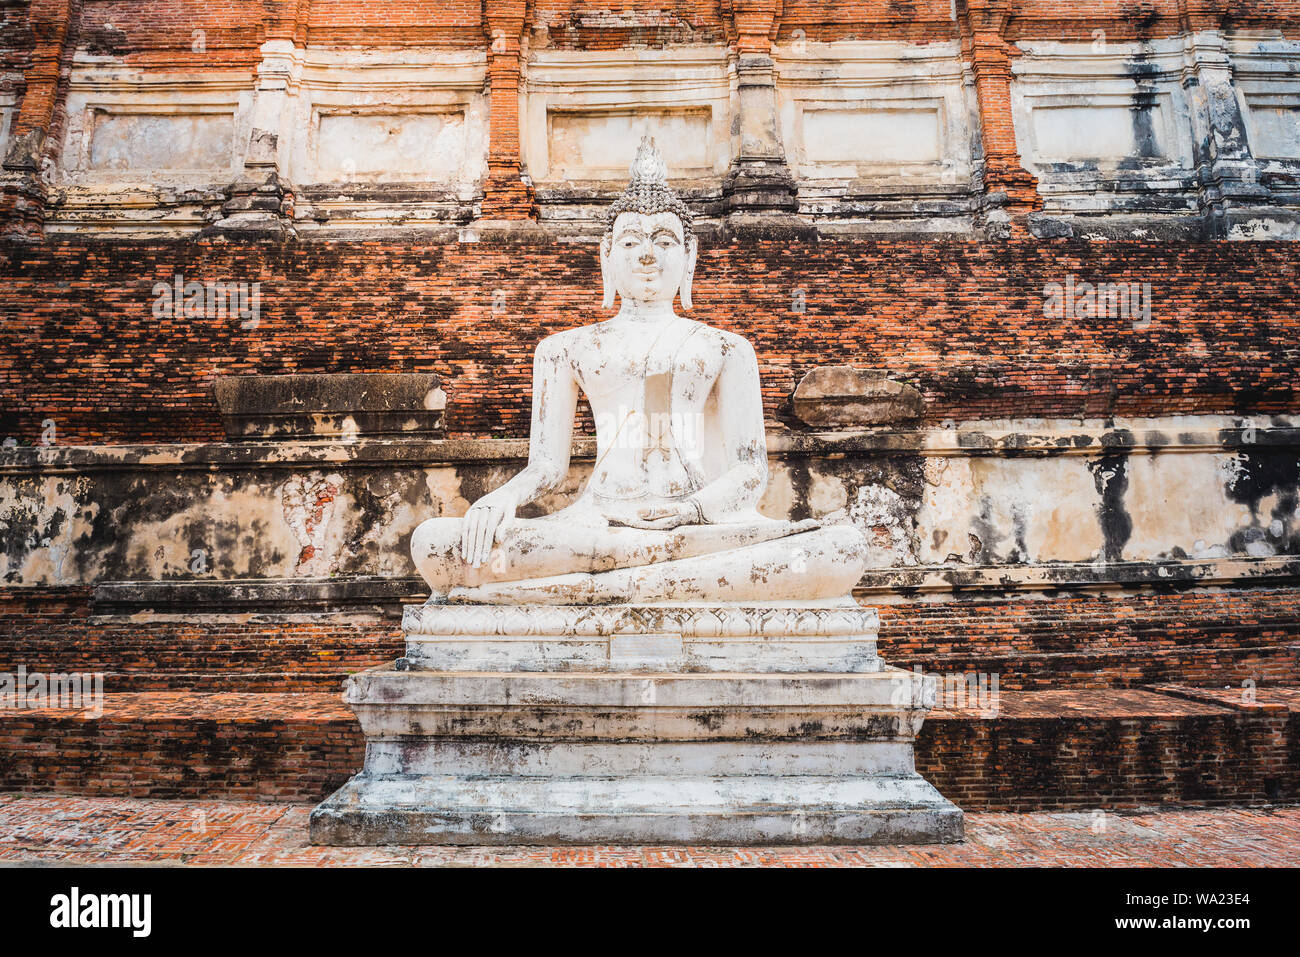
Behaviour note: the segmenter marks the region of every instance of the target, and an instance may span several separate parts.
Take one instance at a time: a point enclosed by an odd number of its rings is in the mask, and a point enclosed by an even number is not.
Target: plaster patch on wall
[[[121,530],[114,533],[107,556],[115,569],[112,577],[145,578],[160,580],[290,576],[293,556],[299,554],[291,535],[281,531],[283,511],[277,487],[254,481],[245,486],[188,489],[183,508],[175,511],[176,501],[167,488],[140,490],[137,500],[115,503],[107,518]],[[121,557],[113,557],[111,552],[121,550]]]
[[[842,513],[848,506],[849,494],[844,482],[835,476],[814,473],[810,476],[811,480],[807,496],[807,507],[811,516],[818,517],[838,512]]]
[[[807,215],[858,216],[864,202],[901,219],[931,219],[947,228],[960,228],[953,216],[952,198],[969,188],[978,133],[971,128],[974,100],[964,81],[960,47],[956,42],[900,43],[893,41],[843,41],[828,43],[774,44],[771,54],[776,62],[776,94],[780,137],[799,180],[801,210]]]
[[[424,471],[425,484],[431,504],[431,509],[420,519],[440,517],[447,513],[445,502],[455,497],[458,493],[459,484],[454,470],[443,468],[429,468]]]
[[[15,111],[13,102],[9,94],[0,93],[0,157],[7,155],[9,136],[12,124],[12,119]]]
[[[768,485],[757,507],[760,513],[768,517],[783,518],[792,514],[798,499],[791,471],[779,463],[773,463],[769,476]]]
[[[295,476],[281,485],[280,494],[284,519],[300,545],[294,572],[300,577],[322,577],[337,570],[337,560],[331,560],[331,550],[327,548],[327,535],[331,518],[334,513],[342,477],[334,474],[324,477],[312,473],[302,476]]]
[[[1074,425],[1040,435],[1012,423],[963,433],[926,431],[929,454],[809,454],[785,451],[776,440],[761,511],[770,517],[845,522],[862,529],[873,544],[873,564],[940,566],[1087,563],[1099,560],[1157,563],[1232,559],[1281,560],[1300,554],[1300,455],[1285,432],[1262,439],[1264,429],[1292,429],[1290,417],[1273,417],[1256,436],[1236,419],[1192,417],[1110,424],[1104,432],[1080,433]],[[245,445],[100,448],[86,473],[48,472],[51,467],[79,467],[89,453],[77,448],[11,454],[25,464],[0,478],[0,575],[11,584],[78,584],[98,581],[276,579],[322,574],[410,576],[408,533],[426,517],[463,515],[473,501],[503,484],[523,466],[526,447],[443,445],[429,453],[430,465],[376,455],[386,444],[362,440],[360,447],[288,441],[265,449],[249,464]],[[591,459],[579,457],[557,491],[520,511],[521,518],[552,514],[571,502],[591,474]]]
[[[690,46],[664,50],[536,50],[528,58],[526,89],[521,90],[520,114],[522,158],[538,184],[567,184],[569,180],[626,183],[628,165],[643,132],[651,132],[666,155],[672,156],[672,177],[708,180],[725,174],[731,159],[731,130],[734,75],[729,76],[728,55],[723,47]]]
[[[312,182],[385,182],[408,181],[439,183],[455,183],[465,161],[466,133],[464,115],[460,112],[383,112],[339,111],[320,114],[315,144],[316,152]]]
[[[99,504],[83,500],[90,481],[83,477],[72,479],[60,477],[46,480],[41,484],[38,495],[26,496],[18,485],[7,483],[0,485],[0,538],[7,544],[0,558],[0,581],[33,584],[68,584],[78,581],[74,562],[69,563],[79,539],[88,536],[99,509]]]
[[[1134,555],[1180,559],[1191,557],[1213,557],[1212,546],[1227,546],[1234,529],[1252,524],[1248,506],[1230,501],[1225,493],[1225,485],[1237,473],[1234,457],[1222,457],[1218,463],[1194,463],[1212,466],[1196,468],[1187,456],[1129,456],[1128,463],[1129,486],[1125,495],[1126,509],[1132,520],[1132,531],[1128,546]]]
[[[1290,103],[1276,99],[1268,100],[1261,98],[1249,102],[1254,136],[1252,150],[1255,156],[1262,159],[1300,159],[1300,97],[1294,97]]]
[[[1165,157],[1169,154],[1162,140],[1165,121],[1158,104],[1144,105],[1082,105],[1040,106],[1032,110],[1033,138],[1036,149],[1035,158],[1038,162],[1078,160],[1116,160],[1134,156]],[[1151,136],[1144,142],[1138,142],[1135,129],[1150,128]],[[1143,112],[1155,114],[1142,119]]]
[[[233,113],[136,113],[95,110],[89,148],[89,168],[95,170],[129,171],[223,170],[231,168],[235,122]]]
[[[1258,558],[1270,557],[1281,554],[1294,554],[1297,531],[1300,526],[1300,508],[1294,490],[1285,492],[1273,492],[1258,500],[1258,516],[1253,516],[1233,532],[1229,539],[1229,545],[1234,551]]]
[[[912,566],[918,564],[915,529],[909,508],[903,497],[886,486],[878,484],[869,484],[859,487],[852,501],[845,507],[824,516],[822,520],[828,524],[850,524],[860,529],[867,540],[871,555],[867,567],[889,567]]]
[[[924,466],[925,483],[917,521],[918,555],[923,564],[1034,562],[1043,561],[1090,561],[1102,554],[1103,536],[1095,516],[1099,500],[1092,475],[1073,458],[1013,459],[943,457],[926,459]]]
[[[942,457],[925,459],[923,467],[924,485],[918,517],[919,538],[918,557],[923,564],[940,564],[965,561],[971,547],[969,523],[970,504],[975,500],[975,483],[970,459]]]
[[[997,463],[998,483],[1007,489],[1007,497],[1015,504],[1011,517],[1019,555],[1008,553],[1004,558],[1011,561],[1089,561],[1099,557],[1104,546],[1103,530],[1095,521],[1089,521],[1098,500],[1094,482],[1087,471],[1067,459],[1059,458],[1019,463],[1003,461]]]
[[[1189,84],[1189,63],[1185,37],[1109,43],[1103,52],[1084,42],[1019,41],[1023,55],[1013,59],[1011,102],[1018,150],[1028,169],[1037,176],[1046,212],[1071,215],[1153,214],[1152,226],[1163,217],[1196,217],[1198,209],[1196,135],[1205,106],[1207,76]],[[1188,226],[1172,218],[1166,222],[1175,231]],[[1092,229],[1075,235],[1104,235]]]
[[[604,179],[624,177],[643,135],[653,135],[659,148],[673,159],[673,176],[706,174],[712,165],[711,115],[708,109],[679,110],[551,111],[548,116],[548,164],[551,175],[571,179]]]
[[[1256,219],[1233,225],[1229,230],[1228,238],[1233,240],[1261,242],[1266,241],[1291,241],[1300,240],[1300,228],[1297,224],[1267,219]]]
[[[936,108],[807,109],[802,113],[804,156],[807,163],[938,163],[943,154],[940,110]]]
[[[386,475],[373,475],[363,483],[351,485],[354,494],[342,493],[338,504],[341,514],[354,516],[355,520],[349,524],[356,536],[355,541],[339,543],[347,551],[349,560],[361,555],[373,556],[368,574],[388,577],[409,575],[410,534],[421,521],[441,515],[441,501],[435,497],[431,508],[420,485],[411,485]]]
[[[1284,450],[1257,449],[1240,452],[1222,461],[1221,472],[1224,478],[1222,491],[1228,501],[1237,507],[1235,516],[1238,520],[1227,539],[1230,551],[1259,558],[1283,554],[1300,554],[1300,456]]]

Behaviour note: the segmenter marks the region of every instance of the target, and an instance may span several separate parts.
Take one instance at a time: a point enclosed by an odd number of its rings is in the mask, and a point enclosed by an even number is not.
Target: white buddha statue
[[[667,184],[666,165],[648,136],[631,166],[631,183],[609,212],[600,251],[605,307],[620,306],[612,319],[548,336],[535,349],[529,464],[507,483],[476,501],[463,518],[434,518],[419,525],[412,537],[412,559],[434,592],[430,601],[517,604],[784,602],[845,598],[864,571],[867,545],[857,528],[770,519],[756,511],[769,475],[756,353],[744,338],[677,315],[672,306],[679,293],[682,311],[689,311],[697,248],[689,211]],[[539,519],[518,519],[517,510],[558,486],[568,471],[578,391],[587,394],[597,427],[597,452],[591,479],[574,504]]]

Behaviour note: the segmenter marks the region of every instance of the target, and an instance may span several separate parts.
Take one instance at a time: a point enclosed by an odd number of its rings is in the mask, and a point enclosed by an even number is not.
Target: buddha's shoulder
[[[718,348],[724,356],[734,353],[744,354],[746,350],[750,350],[750,344],[744,337],[732,332],[714,327],[695,320],[691,320],[695,328],[689,332],[689,337],[711,343]]]
[[[615,328],[609,320],[567,329],[547,336],[538,343],[537,350],[540,355],[573,355],[590,347],[600,347],[606,337],[615,334]],[[700,337],[705,341],[712,342],[724,356],[735,355],[745,356],[754,353],[751,344],[743,336],[696,321],[692,321],[696,328],[690,332],[689,338]]]
[[[538,344],[536,348],[538,355],[561,355],[572,352],[576,348],[587,344],[591,337],[589,331],[593,326],[579,326],[551,334],[543,338]]]
[[[736,356],[742,358],[754,355],[754,350],[748,339],[736,333],[712,327],[705,326],[719,345],[724,357]]]

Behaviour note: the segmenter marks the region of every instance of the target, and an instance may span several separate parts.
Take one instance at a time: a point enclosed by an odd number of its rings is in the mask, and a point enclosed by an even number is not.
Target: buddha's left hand
[[[628,517],[622,524],[632,527],[653,530],[667,530],[686,524],[694,524],[700,522],[699,514],[693,503],[680,503],[643,508],[637,511],[635,517]]]

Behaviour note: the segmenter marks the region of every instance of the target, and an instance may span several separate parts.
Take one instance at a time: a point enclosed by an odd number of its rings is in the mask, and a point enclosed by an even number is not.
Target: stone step
[[[963,810],[1055,810],[1172,805],[1262,804],[1300,800],[1300,687],[1200,688],[1174,684],[1142,689],[999,692],[996,698],[931,712],[916,745],[917,770]],[[9,710],[0,712],[0,790],[126,797],[211,798],[318,803],[363,766],[364,742],[360,727],[338,693],[171,692],[108,693],[98,717],[85,710]]]
[[[998,693],[995,710],[967,700],[966,706],[932,711],[917,742],[918,770],[960,808],[1020,811],[1175,804],[1202,805],[1300,801],[1300,686],[1201,688],[1172,684],[1139,689],[1089,689]]]
[[[101,711],[52,709],[0,711],[0,789],[107,796],[177,798],[214,796],[263,801],[314,802],[337,787],[364,761],[364,740],[356,721],[338,693],[271,694],[175,692],[105,694]]]

